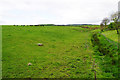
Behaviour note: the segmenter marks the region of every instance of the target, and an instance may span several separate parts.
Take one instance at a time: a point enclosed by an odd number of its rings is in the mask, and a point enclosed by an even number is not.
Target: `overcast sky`
[[[101,20],[106,17],[109,17],[111,13],[112,13],[118,10],[118,1],[120,1],[120,0],[0,0],[0,25],[9,25],[20,24],[18,25],[27,24],[100,24]]]

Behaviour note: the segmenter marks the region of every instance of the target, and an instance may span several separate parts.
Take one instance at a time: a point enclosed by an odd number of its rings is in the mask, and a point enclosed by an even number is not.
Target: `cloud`
[[[62,24],[73,24],[77,23],[79,24],[86,23],[99,24],[101,20],[105,17],[109,17],[109,15],[113,12],[117,10],[117,5],[119,0],[0,0],[0,21],[3,21],[7,23],[4,23],[5,24],[40,24],[45,23]],[[0,23],[1,24],[3,24],[3,23]]]
[[[6,24],[6,22],[4,21],[0,21],[1,24]]]

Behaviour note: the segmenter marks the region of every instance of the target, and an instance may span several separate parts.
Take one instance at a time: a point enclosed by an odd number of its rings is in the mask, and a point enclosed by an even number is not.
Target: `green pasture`
[[[92,46],[91,39],[91,34],[92,34],[91,30],[79,27],[66,26],[12,26],[6,25],[8,26],[2,26],[2,77],[5,78],[94,78],[95,76],[94,70],[96,70],[96,74],[97,78],[114,78],[111,73],[109,76],[104,74],[105,72],[102,71],[99,65],[99,63],[95,64],[94,63],[96,62],[94,56],[94,50]],[[38,46],[37,44],[42,42],[43,46]],[[28,65],[28,63],[30,63],[33,65]]]
[[[92,78],[94,77],[94,73],[91,71],[92,63],[92,52],[90,38],[90,32],[88,32],[88,30],[80,28],[80,27],[61,27],[52,26],[38,27],[32,26],[34,27],[12,26],[3,26],[3,30],[2,28],[3,34],[3,78],[24,78],[22,77],[26,78],[30,77],[35,78],[58,78],[62,77],[81,78]],[[37,46],[37,43],[43,43],[43,46]],[[28,67],[28,63],[32,63],[32,65]]]

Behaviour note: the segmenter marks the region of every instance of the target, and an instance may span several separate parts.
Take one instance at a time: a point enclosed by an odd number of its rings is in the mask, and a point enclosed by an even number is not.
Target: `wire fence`
[[[103,34],[99,32],[103,37],[104,35],[104,38],[111,44],[113,44],[113,46],[117,47],[116,46],[118,47],[119,43],[116,43],[108,38]]]

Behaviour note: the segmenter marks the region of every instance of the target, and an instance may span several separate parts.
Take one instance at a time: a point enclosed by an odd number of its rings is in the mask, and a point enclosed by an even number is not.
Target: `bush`
[[[115,23],[113,22],[109,24],[108,28],[111,30],[115,30]]]

